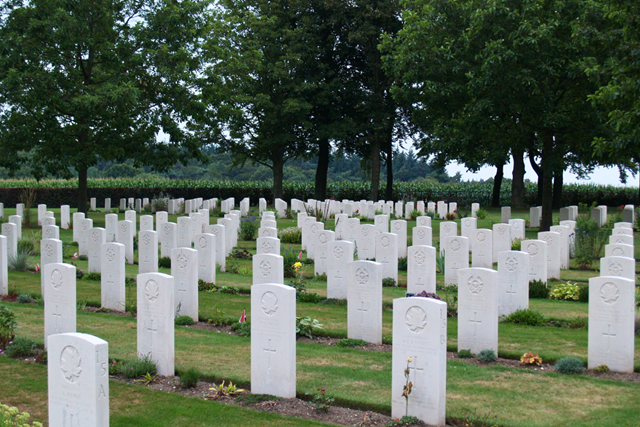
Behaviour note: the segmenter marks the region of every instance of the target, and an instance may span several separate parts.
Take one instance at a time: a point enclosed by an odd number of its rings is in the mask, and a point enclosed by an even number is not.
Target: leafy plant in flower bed
[[[157,372],[157,368],[155,363],[148,355],[144,355],[135,360],[123,363],[121,367],[120,373],[124,375],[127,378],[138,378],[143,376],[147,374],[153,375]]]
[[[537,354],[534,354],[531,352],[527,353],[525,353],[520,359],[520,363],[521,365],[530,366],[541,366],[542,362],[542,358]]]
[[[245,241],[254,240],[258,232],[259,226],[259,222],[257,221],[257,217],[249,216],[241,220],[239,233],[240,239]]]
[[[501,320],[506,323],[511,323],[532,326],[540,326],[544,324],[545,320],[544,316],[540,313],[536,311],[529,309],[519,309],[505,317]]]
[[[546,283],[539,280],[534,280],[529,282],[529,298],[547,299],[549,296],[549,291],[548,287]]]
[[[5,352],[7,356],[12,358],[25,357],[31,355],[33,351],[37,348],[37,344],[32,340],[28,338],[22,337],[18,337],[13,340],[12,345],[9,345]]]
[[[486,349],[481,351],[480,351],[477,356],[478,360],[484,363],[489,363],[497,361],[497,357],[493,349]]]
[[[305,336],[309,338],[313,338],[314,332],[319,329],[323,329],[323,324],[319,323],[317,319],[313,319],[309,317],[296,317],[296,334],[301,336]]]
[[[552,300],[559,300],[578,301],[580,292],[580,289],[578,285],[569,281],[557,285],[550,294],[549,297]]]
[[[583,372],[585,368],[583,362],[579,359],[575,357],[566,357],[561,359],[555,364],[555,368],[558,372],[566,374],[578,374]]]

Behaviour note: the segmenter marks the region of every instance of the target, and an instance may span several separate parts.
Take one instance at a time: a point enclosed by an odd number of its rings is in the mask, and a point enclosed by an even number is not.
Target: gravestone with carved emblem
[[[517,310],[522,309],[527,309],[529,305],[529,253],[521,251],[505,251],[498,254],[498,281],[499,289],[498,316],[508,315]]]
[[[470,350],[474,355],[484,350],[492,350],[498,355],[498,272],[484,268],[466,268],[458,271],[458,351],[465,350]]]
[[[171,275],[174,279],[175,291],[175,313],[175,317],[186,315],[191,317],[197,323],[199,319],[198,312],[198,251],[190,248],[174,248],[171,253]]]
[[[76,332],[76,267],[70,264],[58,263],[49,263],[41,270],[44,277],[44,291],[43,295],[45,303],[44,312],[44,335],[45,349],[48,345],[48,336],[70,332]]]
[[[348,338],[361,339],[371,343],[382,344],[382,265],[376,262],[359,260],[349,263],[349,274],[347,294],[348,314]]]
[[[429,293],[436,293],[436,249],[428,245],[415,245],[408,247],[407,266],[407,292],[415,294],[425,291]]]

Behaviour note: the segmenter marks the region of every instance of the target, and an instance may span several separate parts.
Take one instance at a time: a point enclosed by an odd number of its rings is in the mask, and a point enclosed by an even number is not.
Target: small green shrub
[[[548,297],[552,300],[561,300],[578,301],[579,297],[580,290],[578,285],[574,283],[569,282],[558,284],[553,290]]]
[[[317,304],[326,299],[326,298],[322,296],[315,293],[309,293],[305,292],[298,295],[297,296],[297,301],[300,302],[305,302]]]
[[[545,321],[544,316],[540,313],[536,311],[529,309],[519,309],[505,317],[502,321],[506,323],[511,323],[524,325],[531,326],[540,326],[544,325]]]
[[[214,306],[214,311],[212,315],[207,319],[207,323],[209,323],[215,326],[224,326],[231,325],[236,321],[233,319],[223,311]]]
[[[445,259],[444,254],[439,251],[436,251],[436,269],[438,273],[440,273],[444,274],[445,268]]]
[[[218,292],[225,294],[234,294],[234,295],[239,293],[239,288],[234,286],[221,286],[218,288]]]
[[[529,281],[529,298],[547,299],[549,296],[549,290],[546,283],[539,280]]]
[[[121,367],[120,373],[124,375],[127,378],[138,378],[148,374],[152,375],[156,374],[157,370],[156,364],[151,359],[149,355],[145,355],[140,357],[135,360],[128,362],[123,363]]]
[[[100,281],[101,281],[101,273],[95,272],[91,272],[84,275],[85,280]]]
[[[566,374],[577,374],[583,372],[585,368],[583,362],[579,359],[575,357],[566,357],[556,361],[555,368],[558,372]]]
[[[289,227],[282,229],[278,230],[278,237],[282,243],[297,244],[301,244],[302,232],[301,228],[295,227]]]
[[[31,295],[26,293],[23,293],[18,296],[16,301],[19,303],[30,304],[35,302],[35,300]]]
[[[251,335],[251,326],[250,321],[245,321],[247,322],[238,322],[231,325],[231,329],[235,332],[244,337],[250,337]]]
[[[11,310],[6,307],[0,306],[0,349],[6,349],[8,345],[15,337],[15,330],[18,326],[16,316]]]
[[[477,356],[478,360],[484,363],[489,363],[497,361],[497,357],[493,349],[486,349],[481,351],[480,351]]]
[[[0,403],[0,426],[5,427],[30,427],[30,425],[26,423],[31,421],[29,420],[30,414],[26,412],[22,412],[16,407],[11,407]],[[43,427],[42,423],[37,421],[33,421],[31,427]]]
[[[77,269],[76,272],[76,277],[77,279],[81,279],[83,278],[85,274],[83,270],[79,269]]]
[[[523,239],[515,238],[517,239],[513,239],[511,245],[511,250],[514,251],[520,251],[521,249],[521,243]]]
[[[322,281],[327,281],[327,274],[325,273],[321,273],[323,274],[316,274],[315,279],[315,280]]]
[[[473,356],[470,350],[466,349],[465,349],[458,351],[457,356],[460,358],[472,358]]]
[[[183,316],[178,316],[175,320],[175,324],[184,326],[185,325],[190,325],[194,324],[194,319],[193,321],[192,317],[185,315],[181,315]]]
[[[635,319],[635,323],[634,327],[635,329],[635,335],[640,335],[640,314],[636,314]]]
[[[592,369],[593,373],[598,374],[608,373],[610,372],[610,368],[606,365],[602,364],[604,365],[600,365]]]
[[[395,279],[391,278],[384,278],[382,281],[382,286],[385,287],[394,287],[396,286],[396,282]]]
[[[398,270],[401,271],[407,271],[408,266],[408,262],[406,257],[402,258],[399,258],[398,261]]]
[[[582,329],[588,327],[588,316],[581,316],[579,317],[575,317],[571,319],[557,318],[549,318],[545,319],[546,324],[550,326],[561,327],[571,329]]]
[[[13,340],[12,345],[9,345],[5,352],[6,355],[11,358],[26,357],[32,354],[33,351],[37,348],[37,344],[32,340],[28,338],[22,337],[18,337]]]
[[[19,252],[14,256],[8,256],[8,268],[13,271],[17,271],[26,272],[28,269],[29,264],[28,263],[28,259],[29,255],[26,253]]]
[[[109,375],[116,375],[120,373],[125,362],[121,361],[117,361],[116,359],[112,359],[112,361],[109,365]]]
[[[88,261],[88,256],[86,255],[79,255],[78,258],[78,260],[84,261]]]
[[[313,338],[314,332],[319,329],[323,329],[323,324],[319,323],[317,319],[313,319],[309,317],[296,317],[296,334],[301,336],[305,336],[309,338]]]
[[[165,268],[170,269],[171,267],[171,258],[169,257],[160,257],[158,261],[158,266],[161,268]]]
[[[255,240],[257,235],[260,224],[256,217],[250,216],[241,220],[239,232],[239,236],[241,240],[249,241],[250,240]]]
[[[194,368],[190,368],[180,375],[180,387],[186,389],[195,387],[200,379],[201,375],[199,371]]]
[[[480,208],[476,211],[476,215],[477,219],[482,220],[486,219],[488,215],[488,212],[484,209]]]
[[[412,221],[416,221],[417,217],[422,216],[422,214],[419,210],[415,209],[414,210],[410,212],[410,218]]]
[[[579,286],[579,290],[578,301],[588,303],[589,301],[589,288],[588,284],[580,284]]]
[[[299,259],[299,252],[290,246],[286,249],[282,245],[280,253],[283,258],[283,273],[285,278],[295,278],[302,264]]]
[[[368,345],[367,341],[360,339],[342,338],[344,339],[341,339],[336,342],[336,346],[341,347],[360,347]]]
[[[35,242],[31,239],[27,237],[22,237],[24,238],[19,239],[17,243],[17,252],[29,255],[35,255],[36,253],[36,246]]]
[[[205,292],[213,292],[219,290],[219,287],[213,283],[205,282],[201,279],[199,279],[198,282],[198,291]]]
[[[334,398],[329,397],[326,393],[326,388],[324,387],[319,389],[318,388],[318,393],[314,394],[311,402],[314,408],[315,409],[324,412],[328,412],[332,403],[334,402]]]

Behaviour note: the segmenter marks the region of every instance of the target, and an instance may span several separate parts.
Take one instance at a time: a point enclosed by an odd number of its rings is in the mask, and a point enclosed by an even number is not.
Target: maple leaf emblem
[[[603,284],[600,290],[600,298],[607,304],[612,304],[617,301],[619,297],[619,293],[618,288],[615,284],[610,282]]]
[[[82,361],[79,353],[76,348],[70,346],[66,346],[63,350],[60,357],[60,368],[62,372],[64,377],[68,382],[72,383],[76,383],[82,372],[81,363]]]
[[[273,315],[277,311],[278,307],[278,299],[276,295],[272,292],[269,291],[264,293],[261,299],[261,307],[264,313],[269,316]]]
[[[417,306],[413,306],[406,311],[405,317],[405,321],[407,326],[412,332],[417,333],[423,330],[427,323],[427,316],[423,309]]]

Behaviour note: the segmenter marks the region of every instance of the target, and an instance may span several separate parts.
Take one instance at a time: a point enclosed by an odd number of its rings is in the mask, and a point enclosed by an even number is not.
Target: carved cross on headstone
[[[361,301],[361,308],[359,308],[356,310],[361,312],[361,325],[363,325],[364,321],[364,313],[367,312],[368,312],[368,310],[364,308],[364,301]]]
[[[470,319],[469,322],[474,324],[474,338],[476,335],[476,330],[477,324],[482,323],[482,321],[478,320],[476,320],[477,314],[477,312],[474,312],[474,314],[473,319]]]
[[[56,304],[56,308],[54,311],[53,315],[55,319],[55,326],[54,330],[59,333],[62,333],[62,314],[61,314],[58,306]]]
[[[271,368],[270,360],[270,356],[273,352],[274,354],[277,352],[276,349],[272,349],[271,343],[271,339],[268,339],[268,344],[267,348],[263,348],[263,351],[267,353],[267,383],[268,381],[269,375]]]
[[[608,325],[607,333],[604,333],[603,331],[602,335],[607,337],[607,352],[611,351],[610,350],[610,340],[613,336],[614,339],[616,336],[616,334],[612,334],[610,331],[610,329],[611,325]]]
[[[509,290],[506,291],[509,296],[510,304],[511,305],[513,305],[513,296],[518,292],[514,291],[513,290],[513,284],[510,284],[510,286]]]
[[[153,340],[154,335],[153,334],[158,332],[157,326],[154,330],[153,325],[153,319],[150,319],[150,326],[147,327],[147,330],[150,332],[151,336],[151,346],[153,349],[153,344],[154,338]]]
[[[415,388],[416,382],[415,376],[416,372],[417,372],[423,375],[424,375],[424,368],[417,368],[417,356],[413,356],[413,362],[414,366],[409,366],[408,368],[411,374],[412,372],[413,374],[413,384]]]

